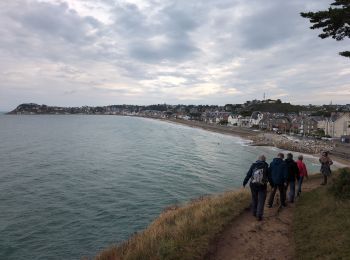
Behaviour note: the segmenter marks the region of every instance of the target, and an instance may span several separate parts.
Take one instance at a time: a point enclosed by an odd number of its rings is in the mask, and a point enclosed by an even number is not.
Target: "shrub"
[[[350,199],[350,168],[345,168],[340,170],[339,175],[335,178],[330,187],[329,190],[336,198],[343,199]]]

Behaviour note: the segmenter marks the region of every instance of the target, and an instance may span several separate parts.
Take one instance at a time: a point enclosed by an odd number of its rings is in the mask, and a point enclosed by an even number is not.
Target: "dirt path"
[[[295,204],[288,203],[287,208],[279,209],[279,200],[277,191],[275,199],[275,204],[273,208],[269,208],[265,207],[263,221],[259,222],[253,217],[249,211],[244,212],[223,234],[213,250],[214,252],[208,256],[208,259],[222,260],[243,259],[274,259],[278,260],[283,259],[293,259],[293,252],[292,221]],[[315,177],[304,182],[303,187],[303,192],[309,191],[319,186],[321,182],[321,178]]]

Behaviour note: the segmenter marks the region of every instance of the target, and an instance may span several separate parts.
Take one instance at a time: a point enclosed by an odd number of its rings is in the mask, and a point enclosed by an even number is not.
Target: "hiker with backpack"
[[[284,155],[283,153],[279,153],[276,158],[274,158],[272,162],[270,164],[268,171],[268,178],[270,183],[272,187],[272,190],[269,198],[268,205],[269,208],[272,208],[274,200],[274,199],[277,189],[279,190],[281,205],[279,206],[284,207],[286,207],[286,186],[288,171],[287,165],[285,161],[282,159],[284,159]]]
[[[266,198],[267,191],[268,173],[268,164],[265,162],[267,158],[263,155],[261,155],[256,162],[252,164],[243,182],[243,186],[244,188],[250,179],[250,186],[252,198],[252,212],[255,217],[257,217],[257,221],[261,221],[263,217],[264,206]]]
[[[287,192],[289,186],[288,200],[290,203],[294,203],[295,195],[295,185],[296,181],[299,181],[299,169],[296,162],[293,159],[293,154],[289,153],[287,155],[287,159],[285,159],[285,161],[287,165],[288,171],[287,180],[286,190]]]

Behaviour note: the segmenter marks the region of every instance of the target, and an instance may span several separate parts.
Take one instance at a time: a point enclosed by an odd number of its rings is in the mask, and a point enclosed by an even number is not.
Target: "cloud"
[[[298,14],[302,11],[319,10],[329,5],[329,0],[311,1],[296,0],[291,2],[272,1],[214,0],[203,1],[139,0],[14,0],[0,2],[0,48],[1,52],[0,67],[0,110],[13,108],[20,102],[34,102],[72,106],[85,104],[96,105],[125,103],[146,104],[163,102],[172,103],[202,103],[213,104],[240,103],[249,99],[262,98],[264,91],[268,97],[280,97],[284,100],[296,103],[313,103],[346,102],[344,97],[348,98],[346,89],[349,79],[348,60],[337,55],[338,51],[347,50],[347,41],[335,42],[330,39],[322,40],[317,37],[319,32],[307,29],[311,25]],[[342,90],[343,95],[338,94],[337,90]]]
[[[123,36],[128,38],[127,50],[131,57],[144,62],[157,62],[165,60],[177,61],[192,57],[198,50],[188,34],[192,30],[198,25],[192,15],[177,7],[172,5],[166,5],[155,12],[147,13],[143,13],[141,9],[135,4],[119,4],[111,10],[115,15],[115,22],[113,26],[118,33]]]
[[[302,6],[293,2],[289,2],[285,3],[279,2],[273,4],[269,3],[263,5],[255,12],[243,18],[241,22],[240,33],[243,36],[242,47],[249,49],[265,49],[276,45],[277,44],[282,44],[292,38],[297,33],[299,17],[298,10],[301,10]]]
[[[38,3],[25,6],[21,13],[16,12],[11,15],[15,21],[19,23],[26,31],[30,31],[40,37],[47,37],[65,41],[69,43],[79,44],[80,45],[90,43],[94,41],[94,31],[99,27],[99,22],[91,17],[80,17],[74,10],[68,9],[68,5],[64,3],[56,5],[52,5],[47,3]]]

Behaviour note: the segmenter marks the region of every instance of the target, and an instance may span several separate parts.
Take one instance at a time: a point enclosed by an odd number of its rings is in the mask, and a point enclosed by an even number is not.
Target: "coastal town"
[[[313,105],[301,106],[292,105],[289,103],[282,103],[281,100],[258,100],[248,101],[243,104],[226,104],[225,106],[205,105],[174,105],[162,104],[146,106],[126,105],[114,105],[98,107],[91,107],[87,106],[79,107],[61,107],[33,104],[35,103],[22,104],[8,114],[82,114],[105,115],[113,115],[136,116],[166,119],[179,119],[189,121],[199,121],[207,124],[246,128],[272,131],[278,134],[287,134],[328,138],[343,138],[345,143],[349,142],[348,137],[350,134],[350,104],[344,105],[327,105],[317,106]]]
[[[49,114],[58,115],[82,114],[87,115],[116,115],[153,118],[170,121],[221,133],[239,135],[253,141],[251,145],[262,146],[272,146],[293,151],[316,154],[324,150],[332,151],[333,155],[346,160],[350,159],[350,104],[344,105],[293,105],[289,103],[283,103],[280,99],[274,100],[256,100],[248,101],[243,104],[227,104],[223,106],[211,105],[176,105],[160,104],[147,106],[127,105],[115,105],[95,107],[88,106],[78,107],[63,107],[40,105],[32,103],[22,104],[7,114],[24,115]]]

